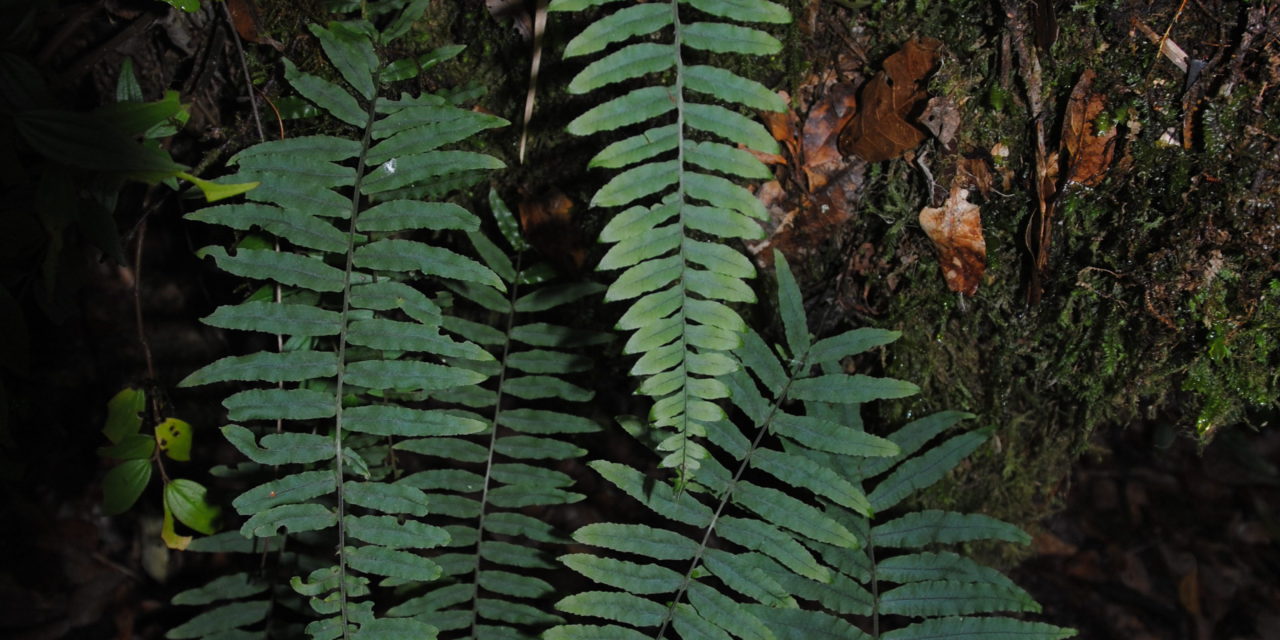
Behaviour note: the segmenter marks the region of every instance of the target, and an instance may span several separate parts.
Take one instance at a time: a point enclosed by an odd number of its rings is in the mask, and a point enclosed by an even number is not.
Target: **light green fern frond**
[[[638,391],[656,399],[649,418],[655,427],[672,431],[660,443],[664,466],[677,469],[680,480],[687,479],[707,452],[695,439],[725,415],[715,401],[728,395],[720,378],[739,367],[728,353],[739,345],[745,324],[729,304],[754,301],[756,295],[744,281],[755,274],[750,260],[721,241],[763,236],[756,220],[767,218],[760,201],[733,180],[769,178],[771,174],[748,150],[777,153],[777,144],[762,125],[724,105],[778,111],[786,107],[781,99],[761,84],[717,67],[693,62],[709,53],[774,54],[782,45],[766,32],[730,22],[785,23],[791,19],[784,7],[765,0],[668,0],[628,5],[592,23],[566,46],[566,58],[614,50],[589,64],[570,82],[569,91],[582,94],[622,83],[629,87],[642,78],[651,85],[631,89],[587,111],[569,124],[569,131],[580,136],[641,126],[643,130],[606,147],[589,163],[595,168],[622,169],[593,196],[593,207],[624,207],[601,233],[600,240],[613,245],[597,268],[622,271],[605,295],[607,301],[634,300],[617,327],[632,332],[623,352],[641,355],[630,372],[645,378]],[[553,0],[549,10],[571,11],[605,3],[609,0]]]
[[[244,203],[207,208],[187,216],[191,219],[264,234],[281,250],[241,246],[232,252],[217,246],[205,251],[228,273],[281,286],[279,301],[252,301],[220,308],[206,320],[213,326],[288,336],[285,349],[224,358],[193,373],[182,384],[251,383],[225,401],[232,424],[221,429],[229,441],[271,478],[239,496],[232,504],[245,518],[239,534],[256,540],[288,535],[304,547],[325,549],[326,561],[293,578],[292,589],[306,598],[316,618],[305,629],[315,639],[435,637],[436,629],[422,621],[376,615],[371,595],[376,587],[435,580],[443,574],[441,563],[421,553],[451,543],[450,531],[419,519],[442,510],[421,487],[396,477],[397,458],[490,427],[484,415],[437,406],[455,391],[485,381],[487,374],[449,359],[493,360],[490,354],[473,343],[455,340],[442,331],[443,316],[437,301],[409,283],[429,279],[506,289],[503,280],[489,268],[461,254],[412,239],[417,230],[478,230],[479,220],[456,204],[402,198],[405,189],[503,165],[489,155],[443,148],[483,129],[506,125],[502,119],[456,107],[433,95],[381,99],[378,89],[388,68],[378,49],[409,26],[425,6],[415,1],[381,33],[363,19],[311,27],[343,84],[304,73],[286,61],[286,78],[300,95],[348,126],[348,135],[309,136],[259,144],[235,155],[236,181],[260,181]],[[226,604],[170,632],[170,637],[238,637],[268,614],[268,602]],[[200,601],[222,593],[208,587],[186,598]]]
[[[915,385],[893,379],[844,374],[833,362],[897,339],[897,332],[861,328],[814,342],[808,333],[798,290],[782,255],[777,256],[780,304],[790,358],[780,359],[755,332],[748,332],[737,354],[747,367],[722,377],[749,429],[724,420],[707,424],[708,439],[718,453],[703,460],[684,492],[623,465],[600,461],[591,465],[610,482],[673,524],[666,528],[610,523],[588,525],[573,534],[578,542],[604,550],[608,555],[570,554],[562,561],[606,589],[567,596],[557,606],[563,611],[608,623],[561,625],[544,635],[549,640],[664,638],[670,629],[680,638],[814,639],[965,637],[969,634],[1044,639],[1068,637],[1072,632],[1045,624],[976,614],[1039,610],[1032,599],[1000,574],[953,553],[922,550],[933,544],[989,539],[1025,542],[1027,536],[1015,527],[984,516],[922,510],[877,523],[876,516],[916,490],[932,484],[987,437],[983,432],[963,433],[929,449],[924,444],[969,415],[957,411],[943,412],[918,420],[883,438],[865,432],[858,412],[861,404],[878,399],[899,398],[917,393]],[[881,636],[880,618],[889,614],[925,620]],[[830,364],[815,372],[817,362]]]

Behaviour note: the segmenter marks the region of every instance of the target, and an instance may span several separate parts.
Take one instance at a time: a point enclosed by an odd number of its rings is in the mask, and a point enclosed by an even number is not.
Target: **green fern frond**
[[[785,8],[765,0],[670,0],[626,6],[594,22],[566,45],[566,58],[615,50],[587,65],[569,84],[570,93],[585,93],[648,77],[661,84],[632,89],[587,111],[569,124],[570,133],[588,135],[642,125],[647,129],[608,146],[591,161],[591,166],[622,170],[595,193],[593,207],[626,207],[602,231],[600,241],[613,244],[597,268],[622,271],[605,295],[607,301],[634,300],[617,327],[634,331],[623,352],[641,355],[630,372],[645,378],[638,391],[656,399],[649,417],[654,427],[671,431],[657,447],[664,452],[663,466],[676,469],[681,482],[688,479],[707,453],[698,440],[725,414],[715,402],[729,394],[719,378],[739,366],[728,354],[739,345],[745,324],[729,304],[756,300],[745,279],[755,276],[753,264],[738,251],[703,238],[726,240],[763,237],[757,221],[768,217],[757,198],[732,180],[769,178],[770,171],[745,149],[776,154],[777,144],[762,125],[720,104],[781,112],[784,102],[761,84],[716,67],[690,63],[705,52],[771,55],[782,47],[774,37],[758,29],[724,21],[782,23],[791,20]],[[553,0],[548,10],[571,11],[605,3],[590,0]]]
[[[183,385],[235,382],[256,386],[232,395],[226,403],[232,423],[221,430],[230,442],[271,478],[239,496],[232,504],[245,519],[239,534],[256,540],[288,535],[304,547],[333,548],[330,558],[294,578],[291,589],[306,599],[316,617],[305,629],[315,639],[434,637],[438,630],[421,620],[380,617],[373,611],[373,586],[434,581],[446,572],[443,563],[421,553],[451,544],[451,530],[418,520],[457,505],[436,504],[421,487],[397,477],[396,458],[492,427],[477,413],[436,407],[489,375],[454,359],[493,360],[480,346],[448,337],[438,302],[406,282],[425,276],[467,286],[507,287],[495,272],[468,257],[409,238],[417,230],[478,230],[479,220],[457,205],[400,198],[405,189],[503,165],[488,155],[442,148],[481,130],[507,124],[499,118],[459,108],[434,95],[383,100],[377,93],[387,66],[378,48],[407,29],[426,4],[414,1],[381,33],[362,19],[310,27],[343,83],[304,73],[286,61],[286,79],[305,98],[349,127],[347,136],[310,136],[255,145],[232,158],[240,179],[262,182],[243,202],[193,212],[191,219],[267,234],[280,249],[207,249],[221,268],[237,275],[280,285],[282,294],[277,302],[252,301],[218,309],[208,320],[213,326],[289,336],[286,350],[227,357],[194,372]],[[267,617],[272,600],[255,600],[214,608],[171,632],[169,638],[256,636],[243,629]],[[266,589],[238,576],[179,596],[188,605],[253,595]]]
[[[547,524],[521,511],[574,503],[585,497],[571,490],[574,479],[551,466],[586,452],[571,441],[576,435],[599,430],[594,422],[562,410],[566,404],[588,401],[594,393],[564,379],[592,368],[591,362],[568,345],[597,342],[609,336],[532,321],[537,315],[600,293],[604,287],[591,282],[552,282],[546,264],[525,265],[532,252],[519,234],[515,217],[495,193],[490,194],[491,209],[514,257],[480,232],[469,232],[471,242],[483,262],[501,279],[502,289],[487,284],[456,282],[449,287],[458,298],[474,304],[489,320],[484,325],[448,316],[442,322],[452,331],[488,348],[483,359],[472,355],[456,359],[455,365],[477,372],[494,383],[462,388],[469,409],[486,415],[486,424],[464,443],[480,464],[475,471],[444,466],[408,475],[400,483],[423,490],[433,505],[448,504],[454,523],[444,525],[453,538],[443,563],[449,584],[413,586],[416,595],[387,612],[427,623],[443,632],[461,630],[474,639],[530,638],[529,629],[541,629],[564,620],[536,606],[554,591],[550,583],[530,573],[554,567],[532,546],[563,543]],[[557,399],[554,410],[536,402],[548,398]],[[446,452],[423,451],[447,459]]]
[[[783,256],[777,255],[779,302],[789,359],[780,359],[755,332],[748,331],[736,355],[746,367],[720,376],[750,429],[722,420],[708,423],[708,440],[720,454],[704,458],[683,492],[623,465],[598,460],[591,466],[615,486],[674,524],[665,529],[623,524],[592,524],[573,534],[576,541],[604,550],[608,555],[569,554],[561,561],[606,589],[569,596],[556,605],[565,613],[607,620],[607,625],[577,624],[554,628],[545,637],[560,640],[599,638],[663,638],[671,629],[681,638],[835,638],[950,637],[974,630],[1000,637],[1064,638],[1072,631],[1012,618],[973,617],[977,614],[1039,611],[1029,595],[997,572],[951,552],[921,551],[934,545],[988,539],[1027,543],[1026,533],[993,518],[933,510],[907,513],[880,523],[879,517],[913,492],[933,484],[988,437],[984,430],[962,433],[930,448],[925,444],[970,415],[949,410],[918,420],[883,438],[864,432],[859,412],[863,402],[914,395],[918,388],[902,381],[841,373],[836,361],[896,339],[896,332],[860,328],[815,343],[809,335],[799,291]],[[879,623],[886,614],[926,620],[882,636]]]

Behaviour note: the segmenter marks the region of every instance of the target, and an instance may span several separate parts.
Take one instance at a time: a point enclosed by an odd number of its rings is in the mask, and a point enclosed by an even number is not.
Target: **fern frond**
[[[429,442],[482,431],[489,425],[477,414],[431,407],[456,390],[483,382],[489,375],[450,359],[493,360],[480,346],[444,335],[439,305],[406,282],[425,275],[442,280],[506,288],[497,274],[468,257],[410,238],[417,229],[476,231],[480,221],[457,205],[398,198],[406,187],[503,165],[483,154],[441,149],[478,131],[507,124],[498,118],[462,109],[432,95],[386,100],[377,95],[387,63],[378,56],[379,47],[404,31],[426,4],[415,1],[381,34],[369,23],[357,20],[310,27],[342,82],[303,73],[286,60],[286,79],[304,97],[350,128],[347,136],[311,136],[255,145],[232,158],[240,177],[264,185],[246,196],[250,202],[195,211],[191,219],[269,235],[282,250],[212,248],[205,251],[225,270],[242,277],[276,283],[285,293],[278,302],[247,302],[218,309],[208,320],[213,326],[289,336],[290,349],[224,358],[190,375],[183,385],[229,382],[278,385],[239,391],[225,402],[234,423],[223,428],[224,435],[244,455],[275,477],[242,494],[233,504],[246,519],[239,532],[249,539],[295,536],[305,547],[316,543],[334,549],[332,559],[293,579],[292,590],[307,599],[317,619],[306,625],[312,638],[434,637],[438,630],[421,620],[382,618],[373,611],[372,586],[436,580],[446,570],[442,563],[420,552],[450,544],[451,531],[417,519],[442,510],[421,487],[396,477],[396,458]],[[214,608],[171,632],[170,637],[238,637],[268,614],[270,600]],[[190,604],[259,593],[257,585],[238,578],[179,596]],[[255,425],[275,421],[274,433]]]
[[[535,605],[553,591],[551,584],[530,572],[553,567],[538,550],[513,544],[539,545],[563,542],[545,524],[521,510],[549,508],[579,501],[585,496],[572,491],[573,478],[550,466],[585,453],[570,439],[599,429],[592,421],[563,411],[563,402],[578,403],[591,399],[592,392],[564,378],[591,369],[591,360],[573,351],[570,345],[597,342],[606,336],[562,326],[530,321],[540,314],[600,293],[603,287],[594,283],[544,281],[545,264],[525,265],[531,253],[519,233],[514,215],[494,192],[489,196],[496,223],[511,247],[510,254],[478,231],[468,234],[477,253],[502,286],[472,281],[449,285],[456,297],[472,303],[489,318],[485,326],[448,315],[442,323],[450,331],[489,347],[451,361],[460,369],[474,371],[494,383],[459,388],[469,409],[486,416],[464,445],[480,466],[476,471],[444,467],[420,471],[401,481],[425,492],[438,514],[458,519],[446,527],[453,538],[442,564],[451,585],[431,590],[429,585],[410,587],[420,594],[391,609],[388,614],[422,621],[442,631],[459,630],[476,639],[529,638],[529,631],[564,621]],[[558,399],[555,410],[538,406],[537,400]],[[448,459],[451,452],[424,450],[426,454]],[[444,513],[440,504],[453,505]]]
[[[573,554],[561,558],[566,565],[609,590],[566,597],[556,606],[568,613],[611,621],[609,625],[574,624],[549,631],[550,638],[663,637],[670,629],[683,638],[877,638],[883,614],[952,621],[962,627],[1038,637],[1067,637],[1069,630],[1008,618],[974,618],[974,614],[1039,611],[1031,597],[997,572],[950,552],[916,551],[939,544],[990,538],[1025,543],[1028,536],[1015,527],[986,516],[934,511],[908,513],[879,524],[874,520],[915,490],[931,485],[986,438],[985,430],[963,433],[929,449],[926,442],[970,415],[947,411],[913,422],[886,438],[865,433],[859,414],[861,403],[915,394],[917,387],[903,381],[842,373],[832,362],[897,338],[895,333],[861,328],[815,343],[809,334],[799,293],[784,257],[777,255],[779,302],[789,358],[781,360],[758,334],[748,330],[735,354],[746,367],[720,376],[749,429],[723,420],[708,423],[708,440],[721,454],[705,457],[683,492],[623,465],[598,460],[590,465],[607,480],[673,524],[667,529],[618,524],[593,524],[573,534],[576,541],[625,556]],[[922,637],[942,628],[935,625],[914,625],[902,631]],[[845,619],[849,615],[868,623],[860,629]],[[815,353],[831,360],[821,364],[811,359]]]
[[[758,199],[733,179],[765,179],[772,174],[747,149],[776,154],[778,145],[760,124],[718,103],[778,111],[785,107],[780,98],[760,84],[723,69],[689,63],[704,52],[770,55],[781,49],[778,40],[761,30],[724,21],[779,23],[791,20],[785,9],[765,0],[673,0],[628,6],[597,20],[566,45],[566,58],[614,50],[586,66],[569,84],[570,93],[586,93],[649,77],[660,84],[632,89],[587,111],[569,124],[569,132],[582,136],[642,125],[647,129],[608,146],[590,161],[591,166],[622,170],[593,195],[593,207],[629,207],[616,215],[601,233],[600,241],[613,244],[597,268],[622,271],[604,296],[607,301],[633,301],[617,327],[634,331],[623,352],[641,355],[630,373],[645,377],[638,392],[655,398],[649,421],[657,428],[670,431],[660,443],[664,466],[676,469],[680,483],[690,478],[707,452],[697,440],[725,414],[715,402],[729,393],[718,378],[738,366],[727,354],[739,345],[745,324],[728,303],[755,301],[755,294],[744,281],[755,273],[749,259],[718,241],[763,237],[756,220],[768,217]],[[553,0],[549,10],[571,11],[605,3],[585,0]]]

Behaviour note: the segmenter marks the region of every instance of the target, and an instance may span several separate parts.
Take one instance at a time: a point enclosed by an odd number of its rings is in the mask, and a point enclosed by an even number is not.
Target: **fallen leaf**
[[[556,187],[551,187],[535,197],[525,197],[517,207],[521,226],[525,239],[555,266],[564,273],[576,273],[581,269],[586,258],[586,244],[579,229],[573,223],[574,202]]]
[[[919,222],[938,250],[940,264],[949,289],[971,296],[976,292],[985,268],[985,241],[982,230],[979,206],[968,201],[969,191],[954,185],[947,200],[942,207],[924,207],[919,214]]]
[[[844,152],[857,154],[868,162],[877,162],[891,159],[915,147],[925,139],[925,133],[908,120],[926,95],[923,83],[937,63],[942,42],[929,38],[918,38],[905,43],[902,49],[885,60],[884,69],[863,86],[859,102],[861,108],[840,137],[840,147]]]
[[[977,188],[984,198],[988,197],[993,187],[994,179],[990,164],[985,157],[978,156],[966,156],[960,158],[958,165],[958,179],[962,180],[966,188]]]
[[[1094,187],[1101,182],[1114,156],[1116,133],[1116,126],[1109,126],[1106,131],[1098,132],[1096,122],[1105,109],[1105,96],[1091,90],[1096,74],[1092,69],[1086,69],[1072,91],[1068,104],[1062,132],[1062,152],[1067,166],[1066,181]]]
[[[265,44],[274,48],[278,51],[283,51],[284,47],[281,43],[261,33],[261,23],[256,5],[254,0],[227,0],[227,8],[232,20],[235,30],[242,40],[257,44]]]
[[[960,112],[958,106],[949,98],[942,96],[936,96],[929,100],[926,107],[919,120],[934,136],[943,147],[949,151],[954,151],[953,142],[960,124]]]
[[[810,111],[804,124],[802,136],[803,162],[802,169],[806,176],[810,190],[815,191],[825,186],[834,172],[843,167],[844,161],[837,144],[839,134],[853,117],[857,103],[854,86],[849,83],[838,83],[832,85],[826,94]]]
[[[760,116],[771,136],[785,148],[791,158],[798,161],[801,156],[801,149],[797,137],[800,126],[798,117],[790,108],[782,112],[772,112],[764,111],[760,112]],[[778,95],[785,101],[790,102],[790,97],[785,91],[779,91]]]

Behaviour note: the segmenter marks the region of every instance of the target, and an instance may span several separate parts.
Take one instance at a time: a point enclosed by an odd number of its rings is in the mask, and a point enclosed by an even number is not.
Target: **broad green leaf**
[[[676,61],[675,51],[672,45],[644,42],[627,46],[591,63],[574,77],[567,87],[568,92],[572,94],[583,94],[611,84],[666,70],[672,67]]]
[[[194,481],[178,478],[167,483],[164,488],[164,504],[180,522],[201,533],[208,535],[214,533],[221,511],[220,507],[208,504],[206,500],[207,489]]]
[[[156,437],[135,433],[127,436],[114,445],[107,447],[98,448],[98,455],[103,458],[118,460],[149,459],[156,448]]]
[[[152,469],[151,461],[147,459],[130,459],[122,462],[107,472],[103,479],[103,513],[110,516],[121,514],[133,506],[150,480]]]
[[[699,615],[691,605],[680,603],[675,606],[672,617],[673,626],[683,640],[731,640],[731,636],[724,630]]]
[[[744,188],[722,177],[692,172],[688,172],[684,176],[686,191],[690,197],[702,200],[718,208],[732,210],[760,220],[768,220],[768,214],[764,207],[756,197]]]
[[[764,231],[760,224],[749,217],[731,209],[691,205],[685,205],[683,209],[685,225],[691,229],[727,239],[737,238],[751,240],[764,238]]]
[[[730,589],[757,602],[774,606],[794,608],[798,606],[782,586],[754,565],[751,554],[738,554],[716,549],[708,549],[704,552],[703,561],[707,569]]]
[[[923,552],[899,555],[879,560],[876,566],[877,578],[898,584],[935,580],[946,580],[962,582],[981,582],[999,586],[1012,590],[1018,589],[1012,581],[997,570],[979,564],[967,557],[951,552]]]
[[[125,437],[139,432],[142,422],[141,413],[145,410],[146,398],[145,390],[126,388],[118,392],[107,402],[107,417],[102,432],[112,443],[120,443]]]
[[[867,327],[863,327],[817,341],[809,351],[808,362],[817,364],[837,362],[845,357],[858,354],[879,346],[888,344],[896,340],[901,336],[901,332]]]
[[[823,611],[772,607],[762,605],[750,604],[746,607],[771,629],[779,640],[872,640],[872,637],[846,621]]]
[[[498,416],[498,423],[505,427],[527,434],[583,433],[594,432],[600,430],[599,425],[588,418],[576,415],[536,409],[520,408],[502,411]]]
[[[709,170],[749,179],[771,179],[773,174],[763,163],[746,151],[717,142],[701,142],[686,140],[684,144],[684,157],[686,161]]]
[[[872,503],[868,501],[868,497],[859,489],[830,468],[814,464],[806,458],[760,447],[752,455],[752,465],[766,472],[791,486],[807,489],[840,505],[868,517],[872,515]]]

